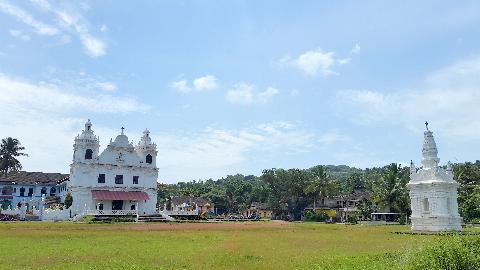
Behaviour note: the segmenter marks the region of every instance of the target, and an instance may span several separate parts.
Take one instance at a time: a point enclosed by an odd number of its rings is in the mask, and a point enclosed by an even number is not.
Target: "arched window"
[[[423,201],[423,210],[426,212],[430,211],[429,210],[429,203],[428,198],[424,198]]]
[[[41,190],[41,194],[43,195],[44,193],[46,196],[47,192],[47,188],[45,187],[44,186]]]
[[[151,164],[152,164],[152,155],[148,154],[146,157],[146,163]]]
[[[53,186],[50,190],[50,195],[53,196],[56,194],[56,188],[54,187]]]
[[[87,149],[85,155],[85,159],[92,159],[93,151],[91,149]]]

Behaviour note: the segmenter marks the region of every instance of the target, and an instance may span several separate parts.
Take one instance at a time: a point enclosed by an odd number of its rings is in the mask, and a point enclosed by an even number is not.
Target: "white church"
[[[94,214],[109,215],[120,215],[137,214],[152,214],[156,212],[157,196],[157,187],[158,169],[156,165],[156,159],[157,153],[156,146],[152,141],[148,130],[144,131],[140,141],[135,146],[124,133],[123,126],[120,133],[112,142],[112,138],[104,151],[99,153],[99,139],[94,133],[90,119],[85,123],[85,129],[75,138],[73,160],[70,166],[70,178],[68,182],[68,188],[73,198],[72,215]]]
[[[454,174],[450,161],[447,165],[445,169],[439,166],[438,150],[432,132],[428,128],[428,123],[425,123],[426,127],[422,152],[422,167],[417,169],[412,161],[411,162],[409,187],[412,213],[411,217],[412,227],[412,231],[458,231],[462,230],[462,219],[459,214],[457,200],[458,196],[457,191],[458,185],[453,178]]]

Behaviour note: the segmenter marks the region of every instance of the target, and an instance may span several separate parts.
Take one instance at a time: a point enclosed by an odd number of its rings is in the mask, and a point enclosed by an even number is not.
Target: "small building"
[[[362,188],[356,188],[353,193],[349,195],[345,195],[328,197],[324,197],[316,201],[315,204],[305,208],[304,211],[313,211],[317,213],[322,213],[330,217],[330,221],[341,222],[347,222],[349,219],[354,218],[359,220],[363,220],[369,217],[363,217],[359,211],[359,207],[364,200],[369,200],[372,194]]]
[[[63,203],[67,192],[67,183],[69,179],[69,174],[34,172],[19,171],[17,172],[12,172],[7,175],[0,176],[0,208],[4,210],[20,207],[23,201],[27,207],[27,210],[31,210],[34,206],[38,210],[43,196],[44,194],[47,199],[47,204]]]
[[[270,219],[272,218],[273,210],[269,209],[266,203],[256,202],[252,202],[248,208],[244,211],[243,216],[249,218],[253,218]]]
[[[169,199],[165,204],[165,211],[171,215],[190,214],[200,215],[205,214],[211,214],[215,213],[215,204],[209,200],[205,198],[200,197],[180,196],[174,196]]]
[[[454,174],[451,163],[448,163],[445,169],[439,166],[438,150],[432,133],[428,128],[428,123],[426,123],[426,130],[424,133],[424,140],[422,152],[422,167],[417,169],[412,160],[410,170],[410,181],[408,184],[410,191],[411,206],[412,212],[411,218],[412,224],[411,231],[458,231],[462,230],[462,219],[459,214],[458,210],[457,193],[458,184],[453,180]]]

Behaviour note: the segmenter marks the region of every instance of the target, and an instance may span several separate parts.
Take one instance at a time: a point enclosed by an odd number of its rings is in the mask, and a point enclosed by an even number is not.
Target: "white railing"
[[[136,215],[138,214],[137,210],[88,210],[84,213],[87,215],[116,215],[120,216],[131,215]]]
[[[42,214],[41,219],[41,220],[46,221],[52,221],[69,220],[70,218],[70,209],[65,209],[61,210],[57,209],[56,210],[52,209],[45,209]]]
[[[199,210],[183,211],[178,211],[174,210],[170,211],[168,210],[164,210],[160,212],[163,214],[165,214],[170,216],[173,215],[183,215],[188,216],[199,215]]]

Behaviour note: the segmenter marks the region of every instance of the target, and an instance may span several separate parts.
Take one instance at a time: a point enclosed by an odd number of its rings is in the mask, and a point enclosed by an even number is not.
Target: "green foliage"
[[[407,264],[407,269],[417,270],[430,269],[468,270],[475,270],[480,269],[480,237],[477,235],[464,236],[466,235],[450,235],[452,236],[447,236],[439,241],[425,247],[418,252],[411,255],[411,257]]]
[[[64,200],[65,208],[67,209],[71,207],[69,206],[71,206],[73,202],[73,198],[70,193],[66,193],[68,194],[66,195]]]
[[[378,168],[368,168],[363,170],[346,166],[320,165],[305,170],[295,169],[279,169],[275,168],[264,170],[260,177],[250,175],[246,176],[240,174],[232,175],[216,180],[181,182],[174,184],[158,184],[158,202],[160,207],[169,197],[182,195],[204,197],[214,202],[217,213],[239,214],[253,202],[265,202],[273,212],[275,218],[297,220],[301,219],[303,209],[314,204],[324,197],[340,195],[349,195],[358,190],[366,190],[372,195],[370,199],[362,201],[359,207],[360,214],[365,217],[369,217],[372,212],[382,211],[399,212],[402,217],[401,221],[405,222],[407,217],[411,214],[408,190],[406,185],[409,180],[409,168],[394,163],[387,166]],[[465,163],[455,164],[455,178],[459,183],[459,208],[461,216],[468,222],[480,221],[480,160],[475,163]]]
[[[305,221],[323,222],[325,222],[329,220],[329,216],[324,213],[316,213],[312,211],[307,211],[305,214]]]
[[[373,186],[374,198],[373,202],[379,206],[380,211],[393,212],[405,214],[410,214],[410,201],[407,187],[406,186],[409,180],[409,172],[407,167],[403,168],[399,164],[392,163],[379,172],[373,172],[378,176],[372,181],[374,182]]]
[[[460,214],[466,222],[474,222],[480,220],[480,161],[477,160],[476,163],[471,163],[469,162],[457,164],[454,165],[455,179],[460,185],[458,190],[459,194],[458,200],[459,206],[459,210]]]
[[[2,140],[0,146],[0,170],[4,175],[8,175],[8,173],[12,171],[17,171],[23,167],[17,157],[22,156],[28,156],[27,154],[20,152],[26,148],[21,146],[20,140],[9,137]]]

